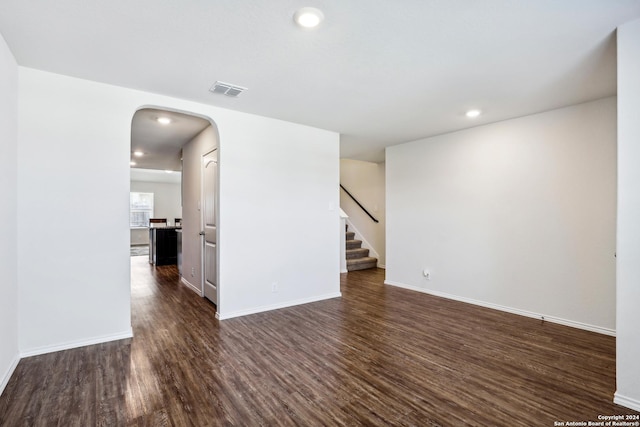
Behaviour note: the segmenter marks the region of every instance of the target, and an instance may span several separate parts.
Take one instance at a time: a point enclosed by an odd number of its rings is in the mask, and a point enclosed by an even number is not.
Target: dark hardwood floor
[[[555,421],[598,421],[598,415],[636,414],[611,402],[615,388],[615,338],[609,337],[383,285],[383,270],[357,271],[342,276],[342,298],[218,322],[214,317],[214,306],[179,283],[175,266],[151,267],[145,257],[132,257],[132,309],[135,338],[22,359],[0,400],[0,426],[153,426],[404,425],[427,426],[553,426]]]

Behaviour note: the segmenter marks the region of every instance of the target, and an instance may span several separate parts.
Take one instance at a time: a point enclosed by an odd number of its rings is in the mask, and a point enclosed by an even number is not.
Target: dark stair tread
[[[355,264],[362,262],[377,261],[378,261],[378,258],[377,258],[370,256],[367,256],[360,258],[351,259],[346,263]]]
[[[373,257],[361,257],[363,258],[349,259],[347,261],[347,265],[364,264],[374,262],[372,263],[377,263],[377,258]]]
[[[364,258],[353,259],[347,260],[347,271],[353,271],[366,269],[373,268],[377,268],[377,258],[373,257],[362,257]]]
[[[346,249],[346,258],[347,260],[352,259],[354,259],[366,257],[369,255],[369,249],[363,248],[355,248],[351,249]]]
[[[355,232],[346,232],[346,240],[353,240],[355,237]]]
[[[362,241],[360,240],[346,240],[346,248],[349,249],[360,248],[362,243]]]

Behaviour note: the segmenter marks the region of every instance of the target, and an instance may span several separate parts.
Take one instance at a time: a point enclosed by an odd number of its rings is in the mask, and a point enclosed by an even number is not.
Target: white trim
[[[181,278],[181,282],[200,296],[202,296],[202,294],[201,290],[192,284],[186,279],[185,279],[183,275]]]
[[[416,286],[385,280],[385,284],[403,288],[420,292],[440,297],[489,308],[514,314],[546,321],[593,332],[616,337],[616,330],[598,326],[561,318],[514,308],[454,295],[422,288]]]
[[[614,395],[614,403],[636,411],[640,411],[640,400],[634,399],[629,397],[623,396],[616,392]]]
[[[21,351],[20,356],[22,358],[28,357],[76,348],[124,339],[131,338],[133,337],[133,333],[132,329],[129,329],[120,333],[106,335],[78,341],[74,341],[48,346],[40,347],[24,351]]]
[[[340,272],[340,274],[347,273],[348,273],[348,270],[344,269],[343,268]]]
[[[341,273],[343,272],[347,272],[346,248],[346,224],[345,217],[341,216],[340,221],[340,226],[341,230],[339,230],[340,242],[340,269]]]
[[[380,258],[380,256],[374,248],[366,239],[363,235],[348,218],[345,220],[351,231],[355,232],[356,237],[360,240],[362,240],[362,247],[370,250],[370,256],[375,257],[378,261]],[[377,268],[383,268],[378,263]]]
[[[16,353],[12,362],[8,369],[5,373],[0,384],[0,394],[1,396],[3,392],[14,372],[21,358],[20,358],[18,353]]]
[[[337,292],[335,293],[328,294],[307,298],[270,305],[257,307],[252,309],[242,310],[230,313],[222,314],[216,312],[216,318],[220,320],[224,320],[236,317],[246,316],[247,315],[290,307],[310,303],[316,302],[329,299],[338,298],[342,296],[341,292]]]
[[[386,265],[385,265],[378,263],[377,268],[386,269]]]

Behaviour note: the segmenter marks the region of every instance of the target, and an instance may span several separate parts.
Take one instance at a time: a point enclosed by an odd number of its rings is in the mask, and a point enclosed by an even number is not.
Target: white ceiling
[[[210,124],[208,120],[198,117],[175,112],[147,108],[137,111],[132,120],[131,144],[132,160],[136,162],[134,168],[168,170],[181,171],[181,150],[183,146]],[[156,120],[160,117],[169,118],[172,123],[165,125],[161,124]],[[133,151],[141,151],[144,155],[140,157],[133,156]]]
[[[0,5],[0,29],[20,65],[177,97],[341,132],[341,156],[380,161],[385,146],[608,96],[616,93],[615,30],[617,25],[640,17],[640,0],[313,0],[186,0],[182,1],[130,0],[91,1],[81,0],[1,0]],[[323,11],[326,19],[315,32],[296,28],[291,15],[301,6],[315,6]],[[217,80],[250,88],[237,99],[209,93],[208,88]],[[472,121],[463,116],[466,108],[481,108],[485,114]]]
[[[168,173],[162,170],[135,168],[131,168],[130,179],[132,181],[152,182],[159,183],[164,183],[181,184],[181,172],[174,172]]]

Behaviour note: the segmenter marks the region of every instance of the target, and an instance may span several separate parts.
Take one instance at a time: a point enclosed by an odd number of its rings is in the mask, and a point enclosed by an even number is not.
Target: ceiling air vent
[[[216,81],[212,87],[209,90],[214,93],[221,94],[231,97],[238,97],[243,91],[247,90],[247,88],[219,81]]]

